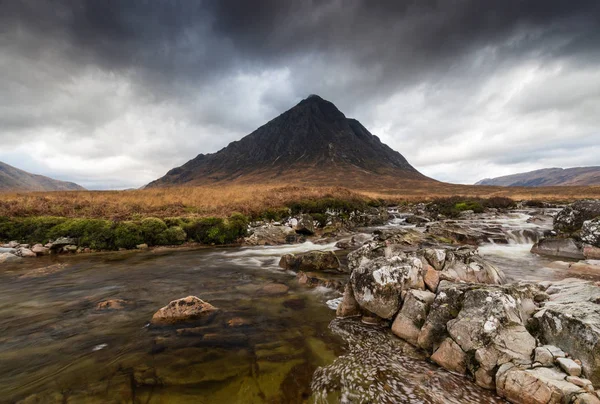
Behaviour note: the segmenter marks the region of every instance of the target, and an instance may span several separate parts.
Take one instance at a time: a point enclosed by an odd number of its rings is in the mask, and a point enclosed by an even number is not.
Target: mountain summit
[[[343,186],[366,185],[370,188],[391,185],[403,180],[433,181],[420,173],[400,154],[381,142],[378,137],[374,136],[357,120],[348,118],[332,103],[312,94],[292,108],[238,141],[233,142],[223,149],[213,154],[201,154],[180,167],[172,169],[163,177],[149,184],[148,187],[183,185],[201,185],[226,182],[247,182],[268,183],[274,182],[301,183],[312,183],[316,185],[339,185]]]

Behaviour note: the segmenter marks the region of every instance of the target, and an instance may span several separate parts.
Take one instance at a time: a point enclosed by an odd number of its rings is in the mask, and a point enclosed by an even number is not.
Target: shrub
[[[179,245],[184,243],[187,239],[187,235],[183,228],[179,226],[174,226],[167,229],[161,233],[160,238],[160,244],[165,245]]]
[[[261,214],[259,215],[259,219],[260,218],[267,221],[280,221],[290,215],[290,211],[289,208],[269,208]]]
[[[529,201],[525,201],[524,204],[526,207],[537,208],[544,208],[546,207],[546,203],[540,200],[527,200]]]
[[[206,218],[198,219],[191,223],[185,225],[184,229],[188,236],[195,241],[207,244],[225,244],[232,243],[247,235],[247,228],[249,219],[245,216],[239,213],[234,213],[226,220],[219,218]]]
[[[123,248],[130,249],[134,248],[138,245],[144,243],[145,241],[142,234],[141,227],[138,223],[127,221],[129,222],[122,222],[116,225],[114,243],[116,248]]]
[[[313,219],[317,221],[318,222],[318,226],[322,228],[326,226],[327,225],[328,217],[326,214],[316,213],[311,215]]]
[[[486,208],[509,209],[514,208],[516,205],[515,201],[510,198],[506,197],[501,197],[497,196],[489,198],[484,201],[484,205]]]
[[[167,225],[160,219],[151,217],[143,219],[140,223],[141,230],[144,241],[149,245],[156,245],[160,244],[161,238],[161,234],[167,229]]]

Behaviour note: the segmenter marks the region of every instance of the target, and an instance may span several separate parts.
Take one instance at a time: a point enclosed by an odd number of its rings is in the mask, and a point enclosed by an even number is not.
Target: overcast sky
[[[92,189],[140,187],[201,153],[214,152],[247,134],[313,93],[333,102],[346,116],[356,118],[426,175],[445,181],[470,184],[480,179],[548,167],[600,166],[600,1],[563,0],[311,1],[65,0],[3,0],[0,9],[0,160],[25,170],[75,182]]]

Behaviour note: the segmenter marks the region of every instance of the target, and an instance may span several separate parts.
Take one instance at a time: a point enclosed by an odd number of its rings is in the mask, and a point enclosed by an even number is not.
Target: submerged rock
[[[157,311],[152,318],[151,323],[155,325],[164,325],[173,324],[181,322],[202,321],[209,321],[216,314],[217,308],[195,296],[188,296],[188,297],[172,301],[166,306]]]
[[[13,262],[19,261],[21,258],[18,256],[14,254],[10,253],[0,253],[0,263]]]

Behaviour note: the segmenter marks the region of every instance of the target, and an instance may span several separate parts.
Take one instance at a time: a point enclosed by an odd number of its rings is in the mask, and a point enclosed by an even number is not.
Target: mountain
[[[201,154],[179,167],[172,169],[163,177],[147,185],[151,187],[186,185],[202,185],[220,183],[303,183],[317,185],[361,186],[368,188],[395,186],[402,182],[434,181],[418,172],[402,155],[381,142],[378,137],[374,136],[357,120],[348,118],[332,103],[312,94],[290,109],[243,138],[212,154]]]
[[[4,163],[0,162],[0,191],[54,191],[77,190],[84,190],[86,189],[74,183],[56,180],[40,175],[32,174],[16,168]]]
[[[550,168],[489,179],[485,179],[478,182],[474,185],[518,186],[532,187],[553,186],[579,186],[600,185],[600,166],[592,167],[580,167],[564,169],[562,168]]]

